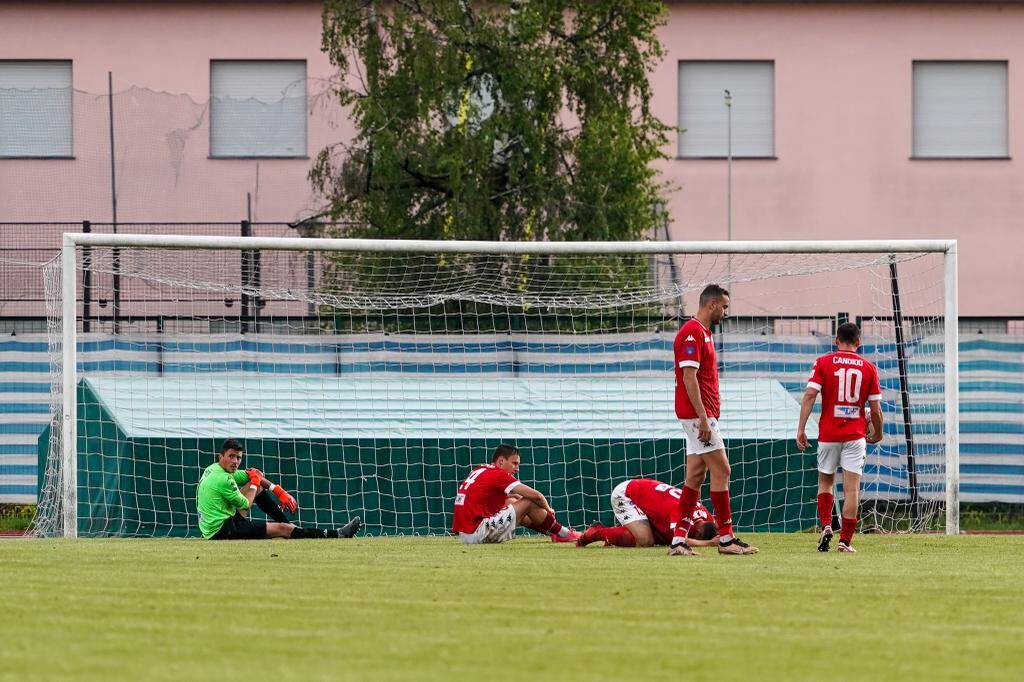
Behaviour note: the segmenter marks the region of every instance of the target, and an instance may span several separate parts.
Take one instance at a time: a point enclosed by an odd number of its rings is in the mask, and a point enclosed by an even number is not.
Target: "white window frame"
[[[308,62],[305,58],[259,59],[239,59],[220,58],[209,60],[209,101],[210,105],[209,124],[208,158],[219,160],[272,159],[308,159],[308,110],[309,94],[304,82],[303,87],[303,136],[301,152],[294,154],[276,154],[268,153],[234,154],[214,153],[214,110],[216,106],[216,101],[213,90],[214,84],[214,69],[216,64],[230,63],[302,63],[304,76],[308,80]]]
[[[74,160],[74,65],[72,59],[11,59],[5,58],[0,60],[0,65],[14,63],[53,64],[67,65],[69,73],[69,95],[70,99],[67,123],[67,136],[68,142],[67,153],[39,154],[7,154],[0,151],[0,160]]]
[[[910,159],[915,160],[1010,160],[1010,111],[1010,98],[1009,61],[1004,59],[914,59],[911,64],[911,140]],[[1002,65],[1005,70],[1006,77],[1003,95],[1003,135],[1005,146],[1001,154],[963,154],[919,153],[918,130],[918,115],[917,74],[916,69],[919,64],[987,64]]]
[[[685,64],[747,64],[770,65],[771,73],[771,96],[770,100],[771,116],[770,134],[771,138],[770,151],[765,154],[733,154],[732,159],[776,160],[776,88],[775,69],[776,63],[774,59],[680,59],[677,63],[677,86],[676,111],[677,124],[681,130],[677,133],[676,160],[720,160],[728,158],[728,153],[707,155],[703,154],[684,154],[682,147],[684,138],[686,134],[684,122],[682,121],[683,111],[682,72]],[[725,110],[723,87],[723,117],[728,114]]]

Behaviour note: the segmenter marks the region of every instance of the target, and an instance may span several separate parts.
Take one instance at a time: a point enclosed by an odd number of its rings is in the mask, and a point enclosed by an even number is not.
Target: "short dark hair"
[[[718,528],[714,521],[702,521],[695,529],[695,539],[707,541],[712,539],[718,535]]]
[[[502,443],[496,447],[492,455],[491,464],[495,463],[500,458],[508,458],[519,453],[517,446]]]
[[[705,287],[700,296],[699,301],[699,306],[703,307],[714,301],[730,295],[729,291],[717,284],[710,284]]]
[[[842,343],[852,345],[859,345],[861,337],[861,332],[858,326],[851,322],[846,322],[838,326],[836,332],[836,340]]]
[[[244,448],[238,439],[228,438],[221,444],[220,454],[223,454],[231,450],[235,450],[240,452],[244,452]]]

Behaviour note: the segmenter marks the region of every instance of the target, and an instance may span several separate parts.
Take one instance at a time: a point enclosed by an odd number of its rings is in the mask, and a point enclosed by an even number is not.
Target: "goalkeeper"
[[[227,439],[222,445],[218,459],[203,472],[197,491],[197,506],[199,514],[199,526],[204,539],[232,540],[276,538],[349,538],[355,535],[363,522],[356,516],[340,529],[301,528],[293,524],[283,512],[282,506],[294,514],[298,507],[296,499],[281,487],[269,482],[258,469],[239,470],[244,450],[238,439]],[[248,515],[254,502],[272,521],[253,520]]]

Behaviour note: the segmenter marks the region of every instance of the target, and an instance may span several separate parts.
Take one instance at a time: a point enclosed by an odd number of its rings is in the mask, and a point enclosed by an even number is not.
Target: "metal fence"
[[[312,237],[343,234],[347,225],[339,223],[293,224],[281,222],[159,222],[110,223],[85,220],[80,222],[16,222],[0,223],[0,316],[10,328],[12,319],[44,317],[46,296],[41,265],[57,257],[60,251],[62,234],[66,232],[273,237]],[[80,293],[84,319],[110,318],[116,325],[119,318],[132,315],[132,311],[124,309],[127,304],[160,303],[147,297],[147,293],[133,291],[130,284],[120,282],[117,276],[95,275],[85,268],[80,277]],[[239,255],[239,270],[242,284],[258,284],[265,266],[258,253],[244,252]],[[306,288],[312,289],[319,268],[312,260],[298,274]],[[242,317],[253,316],[258,302],[243,296],[239,310]]]

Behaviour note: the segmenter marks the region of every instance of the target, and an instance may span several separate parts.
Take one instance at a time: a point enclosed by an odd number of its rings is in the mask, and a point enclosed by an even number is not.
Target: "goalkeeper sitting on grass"
[[[350,538],[358,531],[362,523],[360,517],[355,517],[340,529],[301,528],[291,523],[282,510],[281,505],[293,513],[298,509],[297,500],[280,486],[269,482],[258,469],[239,470],[244,450],[240,442],[234,439],[227,439],[223,444],[217,461],[204,470],[197,491],[197,506],[200,518],[199,525],[204,539],[225,540],[260,539],[280,537],[293,539],[310,538]],[[248,518],[253,502],[274,521],[261,521]],[[271,494],[281,503],[275,501]]]

